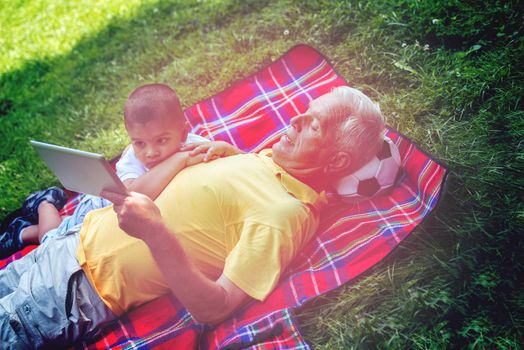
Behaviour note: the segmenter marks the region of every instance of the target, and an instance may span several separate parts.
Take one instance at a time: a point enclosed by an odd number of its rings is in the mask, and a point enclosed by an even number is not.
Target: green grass
[[[521,2],[493,2],[487,6],[451,1],[424,2],[412,0],[366,2],[350,1],[217,1],[179,1],[167,2],[138,1],[128,2],[64,5],[32,1],[3,3],[0,7],[0,218],[17,207],[29,192],[57,182],[26,143],[31,138],[70,145],[114,155],[128,142],[121,121],[122,103],[133,87],[148,81],[163,81],[177,88],[186,107],[225,88],[232,82],[257,70],[300,41],[314,46],[331,58],[338,71],[353,85],[362,89],[380,104],[388,123],[413,139],[450,167],[449,187],[437,211],[392,254],[359,279],[306,305],[297,314],[305,337],[317,349],[397,348],[434,349],[457,348],[486,349],[517,349],[524,341],[524,297],[522,228],[524,224],[523,186],[524,153],[523,149],[524,115],[522,108],[524,43]]]

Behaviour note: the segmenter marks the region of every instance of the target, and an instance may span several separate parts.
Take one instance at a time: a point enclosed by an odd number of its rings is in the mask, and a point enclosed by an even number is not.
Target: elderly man
[[[91,212],[80,229],[42,246],[22,259],[9,265],[0,275],[0,334],[3,347],[35,348],[72,344],[77,338],[93,336],[101,325],[131,309],[171,291],[198,321],[214,325],[228,317],[250,300],[264,300],[276,285],[284,269],[311,238],[318,227],[319,214],[325,203],[324,192],[342,176],[359,168],[379,151],[384,127],[381,114],[377,106],[360,91],[342,86],[312,101],[307,112],[293,118],[285,135],[270,149],[257,154],[239,154],[186,168],[178,174],[154,202],[146,196],[134,193],[126,197],[113,193],[103,193],[115,206]]]

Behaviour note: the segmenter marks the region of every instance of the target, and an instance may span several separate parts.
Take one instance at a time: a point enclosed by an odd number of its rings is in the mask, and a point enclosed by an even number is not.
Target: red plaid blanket
[[[314,297],[327,292],[358,276],[389,254],[436,206],[446,174],[446,169],[398,132],[389,129],[388,136],[397,144],[403,160],[403,173],[399,184],[389,196],[353,205],[333,205],[324,212],[318,234],[296,258],[277,287],[264,302],[253,302],[232,318],[213,329],[197,324],[172,295],[162,297],[133,310],[105,329],[105,337],[91,344],[79,343],[75,347],[85,349],[122,348],[160,349],[189,348],[216,349],[310,349],[301,336],[292,316],[293,309]],[[282,134],[290,118],[306,110],[310,101],[338,86],[346,84],[324,56],[312,48],[299,44],[267,67],[216,95],[194,105],[186,110],[185,114],[193,132],[212,139],[227,141],[246,151],[257,151],[271,146]],[[65,213],[75,208],[74,200],[63,209]],[[28,248],[7,260],[18,258],[32,248]]]

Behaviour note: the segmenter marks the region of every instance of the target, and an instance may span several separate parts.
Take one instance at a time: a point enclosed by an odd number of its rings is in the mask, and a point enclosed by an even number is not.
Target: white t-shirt
[[[124,181],[128,179],[136,179],[145,173],[150,170],[144,166],[141,162],[136,156],[133,147],[129,145],[126,149],[119,160],[116,165],[116,172],[121,181]],[[209,140],[201,136],[194,134],[189,133],[186,140],[185,144],[196,142],[205,142],[209,141]]]

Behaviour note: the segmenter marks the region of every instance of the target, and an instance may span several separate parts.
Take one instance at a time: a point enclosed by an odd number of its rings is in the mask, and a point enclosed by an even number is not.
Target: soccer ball
[[[342,201],[349,203],[354,203],[374,197],[387,194],[395,184],[400,174],[401,164],[401,160],[399,152],[392,140],[384,135],[384,142],[379,152],[372,160],[356,171],[349,175],[342,178],[335,186],[337,193]]]

